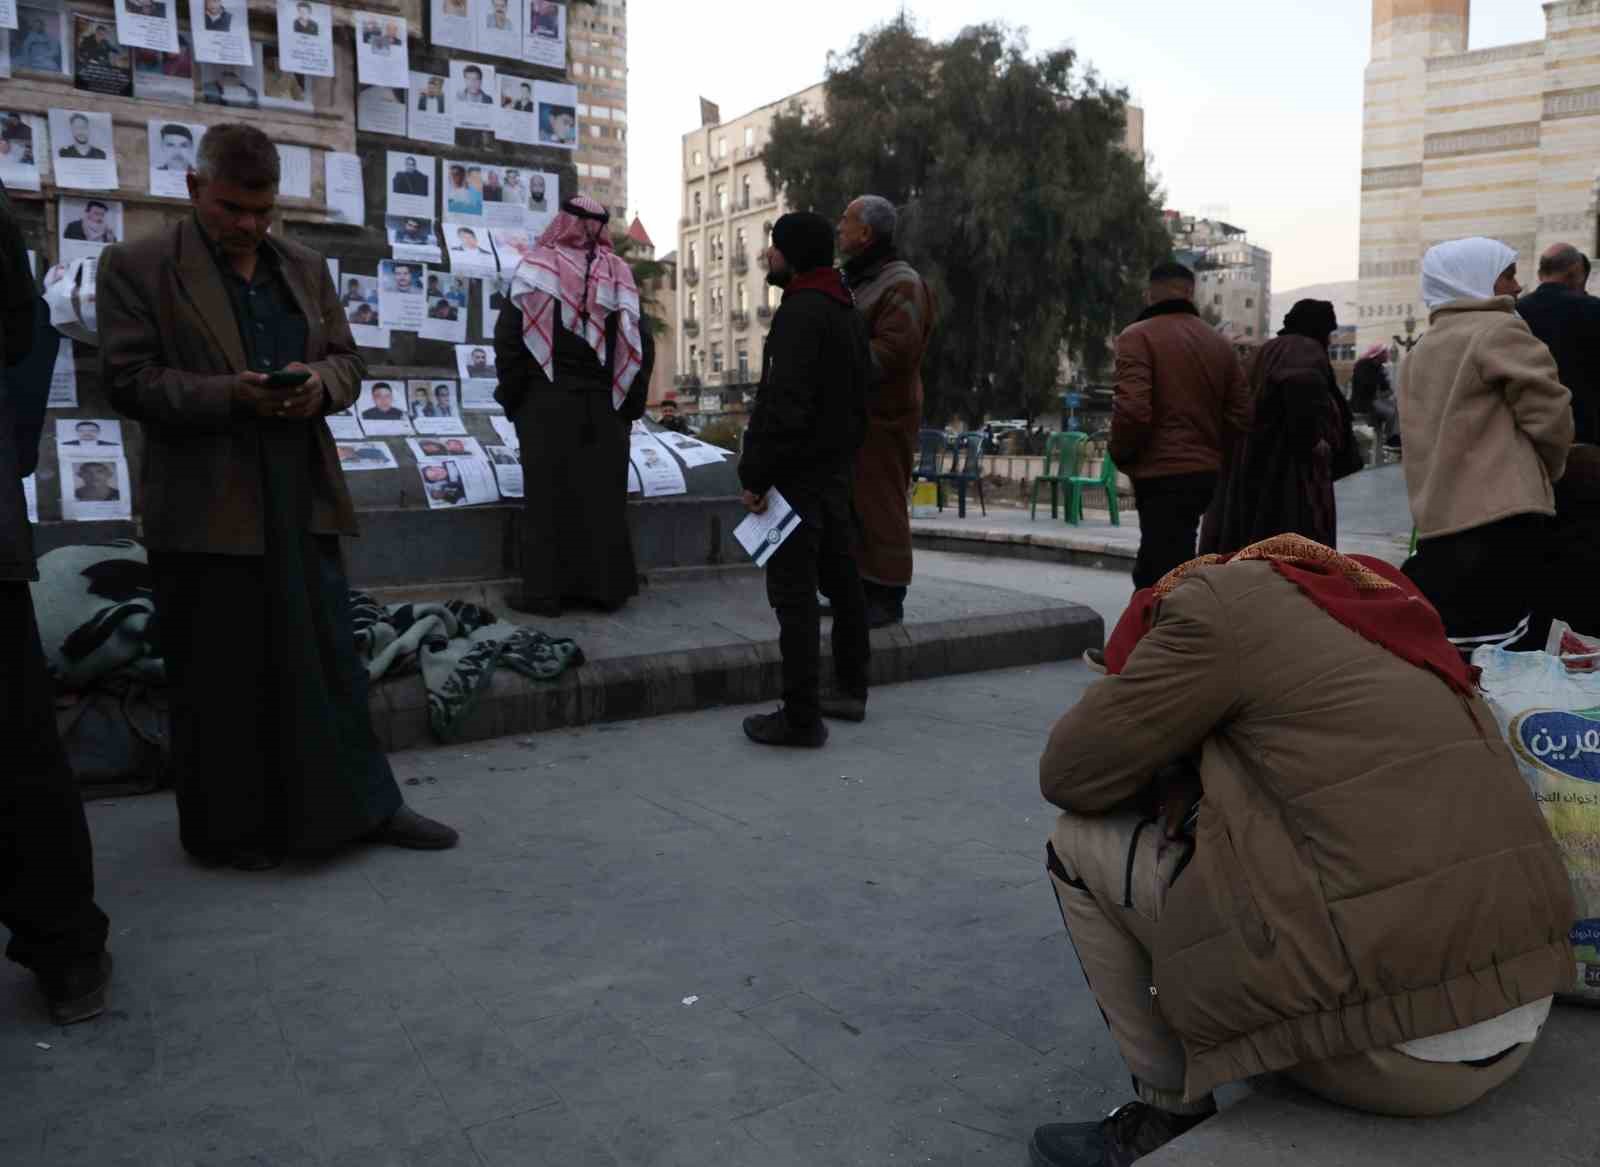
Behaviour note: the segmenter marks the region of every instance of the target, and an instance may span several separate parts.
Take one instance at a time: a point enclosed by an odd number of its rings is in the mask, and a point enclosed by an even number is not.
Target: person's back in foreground
[[[809,212],[784,215],[773,228],[768,280],[785,290],[765,346],[761,384],[739,466],[745,503],[754,514],[765,511],[774,487],[789,502],[801,520],[766,563],[768,597],[780,623],[784,707],[775,713],[747,718],[743,729],[752,740],[768,745],[821,746],[827,737],[823,714],[859,721],[865,716],[869,646],[864,600],[853,551],[851,471],[866,428],[866,393],[872,377],[868,333],[838,272],[833,267],[833,229],[824,218]],[[819,585],[833,604],[833,653],[838,695],[827,703],[820,701]]]
[[[1438,616],[1399,572],[1374,560],[1347,558],[1293,535],[1249,547],[1224,565],[1196,561],[1136,597],[1105,651],[1109,671],[1055,726],[1039,767],[1042,794],[1061,809],[1046,859],[1068,931],[1100,1008],[1135,1078],[1139,1099],[1102,1122],[1043,1126],[1033,1135],[1033,1163],[1050,1167],[1131,1163],[1214,1113],[1213,1088],[1262,1072],[1283,1071],[1318,1095],[1361,1110],[1407,1116],[1443,1114],[1468,1105],[1511,1077],[1528,1056],[1556,992],[1572,980],[1570,885],[1552,838],[1460,656],[1444,637]],[[1192,835],[1180,823],[1203,790]]]

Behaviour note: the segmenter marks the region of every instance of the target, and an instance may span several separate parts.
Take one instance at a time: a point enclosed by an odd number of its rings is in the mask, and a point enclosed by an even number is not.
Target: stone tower
[[[1373,62],[1409,58],[1420,59],[1463,52],[1467,49],[1471,0],[1373,0],[1372,45],[1371,56]]]

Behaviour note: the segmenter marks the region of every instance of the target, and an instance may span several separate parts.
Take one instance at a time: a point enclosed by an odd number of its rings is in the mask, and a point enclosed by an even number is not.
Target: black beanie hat
[[[832,266],[834,253],[834,232],[830,223],[822,216],[812,212],[794,212],[783,215],[772,228],[772,240],[796,274]]]

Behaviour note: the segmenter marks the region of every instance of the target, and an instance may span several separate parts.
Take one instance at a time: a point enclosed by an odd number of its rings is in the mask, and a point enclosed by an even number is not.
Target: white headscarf
[[[1421,295],[1429,311],[1454,300],[1487,300],[1494,296],[1493,288],[1499,276],[1517,260],[1518,252],[1497,240],[1480,237],[1472,237],[1442,243],[1428,249],[1422,264]]]

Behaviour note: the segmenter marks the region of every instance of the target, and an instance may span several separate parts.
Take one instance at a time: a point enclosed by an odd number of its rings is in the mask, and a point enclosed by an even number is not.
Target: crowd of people
[[[1142,527],[1133,601],[1093,664],[1105,674],[1055,726],[1038,768],[1042,795],[1059,809],[1045,864],[1079,962],[1135,1082],[1137,1099],[1103,1120],[1039,1127],[1029,1146],[1036,1167],[1128,1164],[1215,1114],[1216,1086],[1273,1070],[1340,1104],[1387,1114],[1436,1115],[1465,1107],[1517,1073],[1572,973],[1572,897],[1559,853],[1479,695],[1464,649],[1533,642],[1541,615],[1577,615],[1587,589],[1545,587],[1563,526],[1587,522],[1585,484],[1568,474],[1600,440],[1600,371],[1591,352],[1600,305],[1582,290],[1588,261],[1564,244],[1541,258],[1539,290],[1519,302],[1515,251],[1488,239],[1434,246],[1421,263],[1430,327],[1390,384],[1371,352],[1354,406],[1340,391],[1328,354],[1334,306],[1302,300],[1247,369],[1194,307],[1195,273],[1173,261],[1152,270],[1145,311],[1118,336],[1111,455],[1132,480]],[[357,523],[324,417],[351,408],[366,372],[321,255],[269,232],[280,178],[277,150],[254,126],[212,126],[187,179],[195,213],[161,234],[108,248],[99,265],[100,370],[113,405],[144,428],[144,533],[172,695],[173,763],[182,846],[199,861],[254,871],[363,840],[427,850],[455,846],[456,832],[407,808],[371,729],[337,544]],[[897,252],[894,204],[865,194],[835,224],[812,212],[786,213],[772,228],[767,279],[780,290],[738,473],[751,514],[786,504],[798,517],[765,566],[780,635],[783,706],[743,722],[756,744],[819,748],[830,720],[866,719],[871,628],[902,619],[913,567],[906,494],[923,406],[921,368],[938,312],[930,288]],[[526,488],[519,610],[549,617],[577,604],[615,610],[638,589],[626,512],[629,429],[642,414],[655,348],[630,268],[613,249],[604,208],[570,197],[514,274],[495,332],[497,397],[519,433]],[[36,458],[38,418],[0,392],[0,625],[22,649],[20,669],[0,671],[0,717],[19,762],[0,781],[0,919],[13,935],[7,955],[34,970],[59,1023],[101,1012],[111,971],[84,813],[57,736],[28,585],[34,567],[19,482]],[[1418,548],[1404,568],[1339,552],[1334,482],[1362,468],[1355,416],[1398,424]],[[0,193],[0,363],[9,373],[52,345],[15,224]],[[832,603],[833,677],[820,677],[820,595]]]

